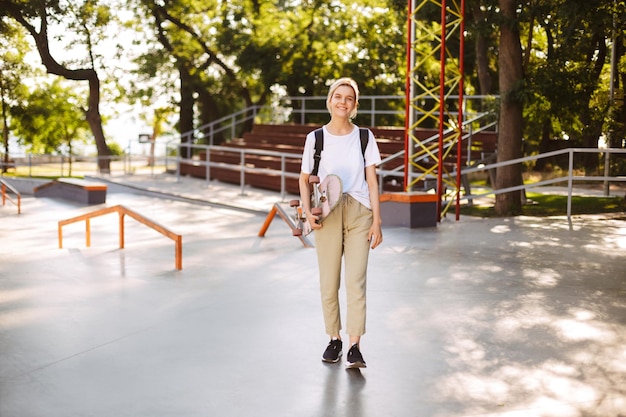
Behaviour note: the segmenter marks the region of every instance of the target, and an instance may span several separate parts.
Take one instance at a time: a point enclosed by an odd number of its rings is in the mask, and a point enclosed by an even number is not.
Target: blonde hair
[[[349,115],[350,119],[354,119],[357,114],[357,110],[359,102],[359,89],[357,83],[353,79],[348,77],[344,77],[337,80],[330,86],[327,98],[327,107],[328,111],[332,114],[331,107],[331,99],[336,90],[341,86],[348,86],[352,88],[355,94],[355,107]]]

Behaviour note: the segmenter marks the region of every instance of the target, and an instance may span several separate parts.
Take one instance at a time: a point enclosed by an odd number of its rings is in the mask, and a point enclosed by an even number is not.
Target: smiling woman
[[[323,362],[337,363],[342,356],[341,324],[339,301],[342,259],[345,264],[345,277],[347,300],[347,330],[350,340],[350,348],[347,355],[347,368],[361,368],[367,366],[360,350],[360,339],[365,332],[366,304],[366,281],[369,250],[377,247],[383,242],[376,165],[382,159],[373,135],[369,129],[360,129],[351,122],[358,110],[359,88],[352,78],[342,78],[332,83],[327,96],[327,108],[330,114],[330,121],[322,128],[309,133],[306,138],[299,181],[300,193],[307,224],[315,233],[323,313],[326,331],[331,340],[322,357]],[[310,199],[311,189],[331,178],[340,178],[340,200],[334,209],[323,216],[315,211]],[[326,197],[323,193],[318,203],[325,202]]]

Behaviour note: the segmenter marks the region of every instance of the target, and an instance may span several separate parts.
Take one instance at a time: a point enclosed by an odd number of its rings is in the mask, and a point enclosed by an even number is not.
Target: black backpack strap
[[[360,136],[362,155],[364,156],[369,140],[369,130],[365,128],[360,128]]]
[[[323,128],[320,128],[314,131],[315,137],[315,144],[314,163],[314,167],[311,175],[318,176],[319,165],[321,160],[321,153],[323,149],[323,143],[324,139],[323,134]]]

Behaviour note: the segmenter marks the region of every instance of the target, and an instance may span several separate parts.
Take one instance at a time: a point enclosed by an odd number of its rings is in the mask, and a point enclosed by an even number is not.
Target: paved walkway
[[[626,221],[624,216],[575,216],[571,229],[565,217],[446,220],[434,229],[384,228],[385,242],[371,254],[368,294],[368,331],[361,346],[369,368],[354,372],[319,361],[327,340],[323,333],[314,250],[304,248],[277,217],[263,239],[256,236],[270,206],[281,198],[277,194],[248,189],[243,197],[238,187],[189,179],[137,176],[112,179],[132,187],[110,184],[106,205],[123,204],[183,236],[183,270],[174,269],[174,243],[131,219],[126,219],[126,248],[118,249],[116,214],[91,220],[91,247],[85,247],[83,224],[64,227],[64,249],[57,247],[57,222],[94,209],[64,201],[24,196],[21,216],[10,205],[0,209],[0,417],[67,417],[348,416],[352,417],[585,416],[626,416]],[[157,186],[160,193],[180,195],[176,200],[140,190]],[[221,204],[242,206],[237,211]]]

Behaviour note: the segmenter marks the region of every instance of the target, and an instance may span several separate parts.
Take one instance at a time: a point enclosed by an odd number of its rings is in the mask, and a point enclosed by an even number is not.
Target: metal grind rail
[[[59,221],[58,226],[58,235],[59,247],[61,250],[63,240],[62,231],[62,227],[69,224],[85,221],[86,225],[86,246],[90,247],[91,242],[90,219],[112,213],[117,212],[119,215],[119,245],[120,249],[124,248],[125,235],[124,224],[124,216],[128,215],[139,222],[153,229],[171,239],[175,241],[175,266],[177,270],[182,270],[182,236],[174,233],[162,226],[131,210],[121,205],[117,205],[112,207],[108,207],[65,220]]]
[[[3,207],[6,203],[7,200],[17,206],[18,214],[21,214],[21,194],[13,187],[9,184],[4,181],[5,180],[0,179],[1,190],[2,200]],[[10,191],[16,195],[16,202],[8,195],[7,191]]]

